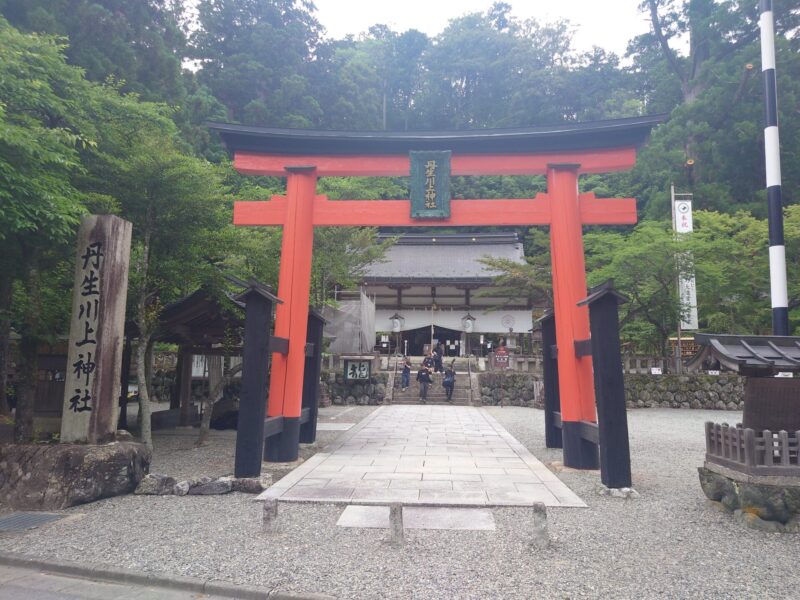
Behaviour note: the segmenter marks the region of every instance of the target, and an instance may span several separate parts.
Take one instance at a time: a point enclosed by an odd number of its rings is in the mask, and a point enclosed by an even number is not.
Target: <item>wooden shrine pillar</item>
[[[301,425],[299,442],[304,443],[314,443],[316,439],[317,422],[319,403],[319,393],[321,369],[323,333],[324,326],[326,322],[322,315],[313,309],[308,316],[306,355],[303,384],[302,408],[309,411],[308,420]]]
[[[547,181],[551,215],[550,231],[556,338],[558,350],[558,382],[561,410],[564,459],[565,466],[582,469],[597,469],[597,446],[581,437],[581,421],[596,422],[594,401],[593,378],[591,355],[579,355],[575,350],[576,343],[588,340],[590,336],[588,307],[577,305],[587,294],[582,236],[582,223],[578,184],[579,164],[548,164]]]
[[[179,368],[176,372],[180,410],[180,425],[185,427],[191,424],[192,373],[193,359],[193,355],[190,350],[183,348],[179,348]]]
[[[288,172],[286,218],[284,223],[279,274],[278,296],[285,302],[277,307],[275,325],[275,336],[289,339],[289,346],[287,355],[274,354],[270,379],[269,398],[267,412],[269,417],[284,416],[282,433],[268,438],[265,456],[267,460],[275,462],[289,462],[297,459],[299,452],[300,418],[302,409],[303,377],[305,353],[313,244],[313,218],[316,193],[316,168],[312,166],[286,166]]]
[[[184,355],[180,350],[177,355],[177,359],[175,369],[175,377],[174,384],[170,391],[170,410],[180,410],[180,394],[181,380],[180,375],[182,371],[182,367]]]
[[[560,419],[557,423],[557,414],[560,414],[560,404],[559,393],[556,331],[555,326],[555,316],[551,311],[540,319],[542,330],[543,373],[545,434],[546,448],[562,448],[562,435]]]
[[[130,334],[126,332],[123,350],[120,378],[119,413],[117,428],[127,430],[128,426],[127,417],[128,391],[129,380],[132,357],[132,343]]]
[[[631,487],[631,469],[624,382],[619,335],[618,305],[628,300],[612,289],[614,284],[610,281],[593,289],[593,293],[581,303],[589,307],[591,328],[591,349],[594,366],[594,381],[597,400],[598,429],[601,478],[602,483],[609,488]]]
[[[267,381],[269,375],[270,335],[273,304],[277,299],[258,286],[252,286],[238,296],[236,300],[242,300],[246,303],[245,312],[244,340],[240,405],[237,430],[234,475],[238,477],[260,477],[264,443],[265,416]]]

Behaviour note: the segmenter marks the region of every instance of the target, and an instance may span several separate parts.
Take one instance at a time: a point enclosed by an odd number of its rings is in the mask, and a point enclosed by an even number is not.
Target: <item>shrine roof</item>
[[[396,243],[388,249],[383,262],[375,262],[366,267],[363,280],[370,285],[385,283],[424,281],[453,282],[479,282],[488,283],[500,273],[479,262],[485,256],[504,259],[521,264],[525,262],[523,248],[515,233],[498,234],[459,234],[433,235],[411,234],[400,237]]]
[[[758,336],[715,334],[706,334],[696,333],[693,340],[702,348],[689,363],[690,367],[698,367],[709,354],[717,359],[722,365],[731,370],[750,375],[770,375],[781,371],[790,372],[800,372],[800,337],[792,336]]]
[[[455,153],[472,154],[505,154],[581,150],[638,146],[644,143],[652,128],[665,120],[666,115],[650,115],[611,120],[563,124],[541,127],[505,129],[480,129],[453,131],[425,131],[403,132],[373,131],[346,131],[268,128],[215,122],[206,123],[209,128],[219,133],[230,152],[249,152],[286,155],[394,155],[423,150],[450,150]]]

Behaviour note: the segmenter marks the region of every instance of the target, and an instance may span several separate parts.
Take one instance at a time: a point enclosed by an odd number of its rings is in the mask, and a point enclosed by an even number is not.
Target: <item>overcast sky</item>
[[[402,32],[408,29],[417,29],[431,36],[435,36],[444,29],[450,19],[472,12],[486,12],[494,0],[314,0],[317,10],[316,17],[326,29],[328,38],[341,38],[348,34],[364,33],[372,24],[387,24],[395,31]],[[561,18],[569,20],[575,28],[573,47],[578,50],[589,50],[596,45],[620,55],[624,54],[628,41],[633,37],[647,31],[649,26],[646,16],[638,11],[639,0],[506,0],[513,7],[512,14],[522,19],[534,17],[541,23],[551,22]]]

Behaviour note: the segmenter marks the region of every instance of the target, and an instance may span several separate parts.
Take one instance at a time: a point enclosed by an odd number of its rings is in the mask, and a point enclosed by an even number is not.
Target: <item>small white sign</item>
[[[650,371],[651,373],[651,375],[661,375],[662,373],[662,368],[658,367],[651,367]]]
[[[680,200],[675,202],[675,231],[678,233],[689,233],[693,231],[692,204],[690,200]]]
[[[709,375],[719,376],[720,375],[720,371],[718,370],[708,370],[707,373]]]

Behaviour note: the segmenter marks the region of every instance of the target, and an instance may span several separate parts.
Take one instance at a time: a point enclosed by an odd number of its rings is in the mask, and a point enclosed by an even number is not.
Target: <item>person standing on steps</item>
[[[419,384],[419,399],[420,403],[425,404],[429,386],[432,382],[431,371],[423,364],[420,368],[417,374],[416,379]]]
[[[456,375],[452,364],[445,369],[442,385],[445,389],[446,393],[447,401],[452,403],[452,396],[455,383],[455,377]]]
[[[403,361],[401,377],[401,386],[403,392],[410,386],[410,382],[411,362],[409,356],[404,356]]]
[[[441,345],[437,345],[436,349],[434,350],[432,355],[434,364],[434,373],[440,373],[444,371],[443,366],[442,360],[442,356],[441,351],[442,353]]]

